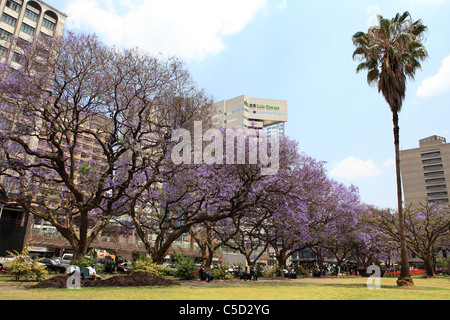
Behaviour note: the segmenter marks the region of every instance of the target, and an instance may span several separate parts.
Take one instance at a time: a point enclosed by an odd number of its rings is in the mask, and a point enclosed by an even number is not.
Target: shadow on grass
[[[235,286],[239,287],[245,284],[252,287],[287,287],[312,288],[316,287],[323,288],[350,289],[348,290],[361,289],[367,289],[367,278],[348,278],[344,280],[343,279],[319,278],[313,280],[312,278],[307,278],[291,281],[275,281],[267,280],[259,282],[250,282],[218,283],[210,284],[217,288]],[[428,285],[420,284],[413,287],[398,287],[395,279],[391,279],[393,283],[386,283],[387,278],[382,278],[381,283],[381,289],[414,291],[415,290],[425,290],[444,291],[448,291],[448,287],[444,287],[436,286],[432,284]],[[354,283],[340,283],[337,281],[343,281],[349,280],[358,281]],[[336,280],[336,284],[332,282]]]

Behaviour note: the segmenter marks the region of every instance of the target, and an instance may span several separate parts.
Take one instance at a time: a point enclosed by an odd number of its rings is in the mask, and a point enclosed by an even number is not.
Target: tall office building
[[[285,135],[285,124],[288,120],[288,112],[287,101],[281,100],[264,99],[258,98],[251,98],[243,95],[232,99],[220,101],[214,104],[215,109],[214,114],[213,121],[215,125],[225,128],[250,128],[263,129],[269,132],[275,129],[279,130],[280,135]]]
[[[0,5],[1,20],[0,21],[0,61],[5,59],[12,64],[13,67],[20,63],[21,57],[21,50],[18,44],[17,38],[29,41],[33,37],[37,35],[44,35],[52,37],[62,36],[67,15],[41,1],[9,0],[1,0]]]
[[[0,0],[0,62],[6,62],[16,69],[20,69],[22,57],[21,41],[30,41],[35,35],[43,35],[51,37],[57,37],[63,34],[64,26],[67,16],[63,13],[47,4],[41,1],[11,0]],[[0,206],[0,256],[5,255],[7,250],[11,251],[15,250],[20,251],[29,232],[33,220],[30,215],[19,206],[12,204],[5,206]],[[22,115],[9,109],[7,105],[0,104],[0,128],[13,132],[21,125],[27,125],[22,120]],[[0,182],[8,193],[12,193],[17,192],[17,187],[6,177],[0,177]]]
[[[446,143],[446,138],[434,135],[419,141],[419,148],[400,151],[400,162],[404,193],[405,203],[408,206],[411,202],[416,205],[422,202],[439,203],[437,202],[448,203],[449,201],[450,169],[450,144]]]

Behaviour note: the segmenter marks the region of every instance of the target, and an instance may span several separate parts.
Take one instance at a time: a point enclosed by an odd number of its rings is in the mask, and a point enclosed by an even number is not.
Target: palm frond
[[[419,19],[410,25],[408,29],[409,29],[409,32],[417,37],[419,37],[425,33],[428,29],[424,24],[423,26],[422,20]]]
[[[399,17],[400,18],[396,21],[400,24],[404,22],[407,18],[411,18],[410,13],[407,11],[406,11]],[[397,15],[399,15],[398,13]]]
[[[370,70],[367,75],[367,81],[370,86],[378,84],[380,73],[378,69],[379,68],[375,68]]]
[[[353,44],[357,47],[353,53],[353,59],[359,56],[360,62],[356,69],[357,73],[367,69],[367,81],[369,85],[378,84],[378,89],[383,95],[394,113],[401,110],[406,90],[406,78],[414,79],[417,70],[421,69],[420,61],[423,61],[428,55],[421,40],[424,32],[428,29],[423,24],[421,20],[413,21],[409,12],[406,11],[401,14],[397,13],[394,18],[388,20],[379,15],[379,24],[368,29],[368,33],[358,32],[353,36]]]

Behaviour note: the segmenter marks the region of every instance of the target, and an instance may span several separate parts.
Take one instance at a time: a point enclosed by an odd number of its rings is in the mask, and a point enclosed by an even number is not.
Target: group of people
[[[117,271],[117,268],[118,264],[117,260],[111,259],[110,261],[106,260],[104,264],[104,268],[105,273],[112,273]]]
[[[247,268],[246,266],[242,273],[241,278],[242,279],[245,281],[257,281],[258,279],[257,273],[256,272],[253,266],[252,267],[251,265],[250,270],[248,270],[248,266]]]
[[[345,275],[358,275],[358,268],[356,264],[351,266],[345,264],[341,267],[340,265],[330,264],[324,264],[323,268],[320,270],[317,266],[313,269],[320,271],[320,276],[335,275],[339,277]]]
[[[96,280],[98,279],[102,279],[100,275],[98,275],[95,269],[95,264],[92,263],[91,265],[86,268],[88,272],[87,278]],[[69,277],[76,273],[83,278],[87,277],[86,276],[86,275],[81,273],[81,270],[79,266],[75,265],[70,265],[67,271]]]
[[[213,276],[211,271],[209,270],[205,270],[203,266],[204,265],[201,265],[199,271],[198,269],[200,279],[201,281],[205,281],[209,282],[213,280]]]
[[[288,267],[288,269],[284,269],[283,272],[284,270],[284,276],[288,278],[295,279],[297,278],[297,272],[295,266],[290,266],[292,267]]]

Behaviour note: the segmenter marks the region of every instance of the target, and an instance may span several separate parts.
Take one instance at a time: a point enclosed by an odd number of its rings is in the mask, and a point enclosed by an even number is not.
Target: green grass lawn
[[[110,288],[82,288],[77,290],[61,289],[3,289],[7,286],[31,285],[31,282],[19,283],[12,281],[6,275],[0,275],[0,300],[150,300],[450,300],[450,277],[441,277],[433,279],[414,278],[415,288],[398,288],[394,278],[381,278],[381,289],[368,290],[366,283],[367,278],[356,277],[340,278],[327,278],[323,279],[317,278],[273,282],[269,281],[226,283],[218,281],[211,284],[200,285],[196,284],[168,287]]]

